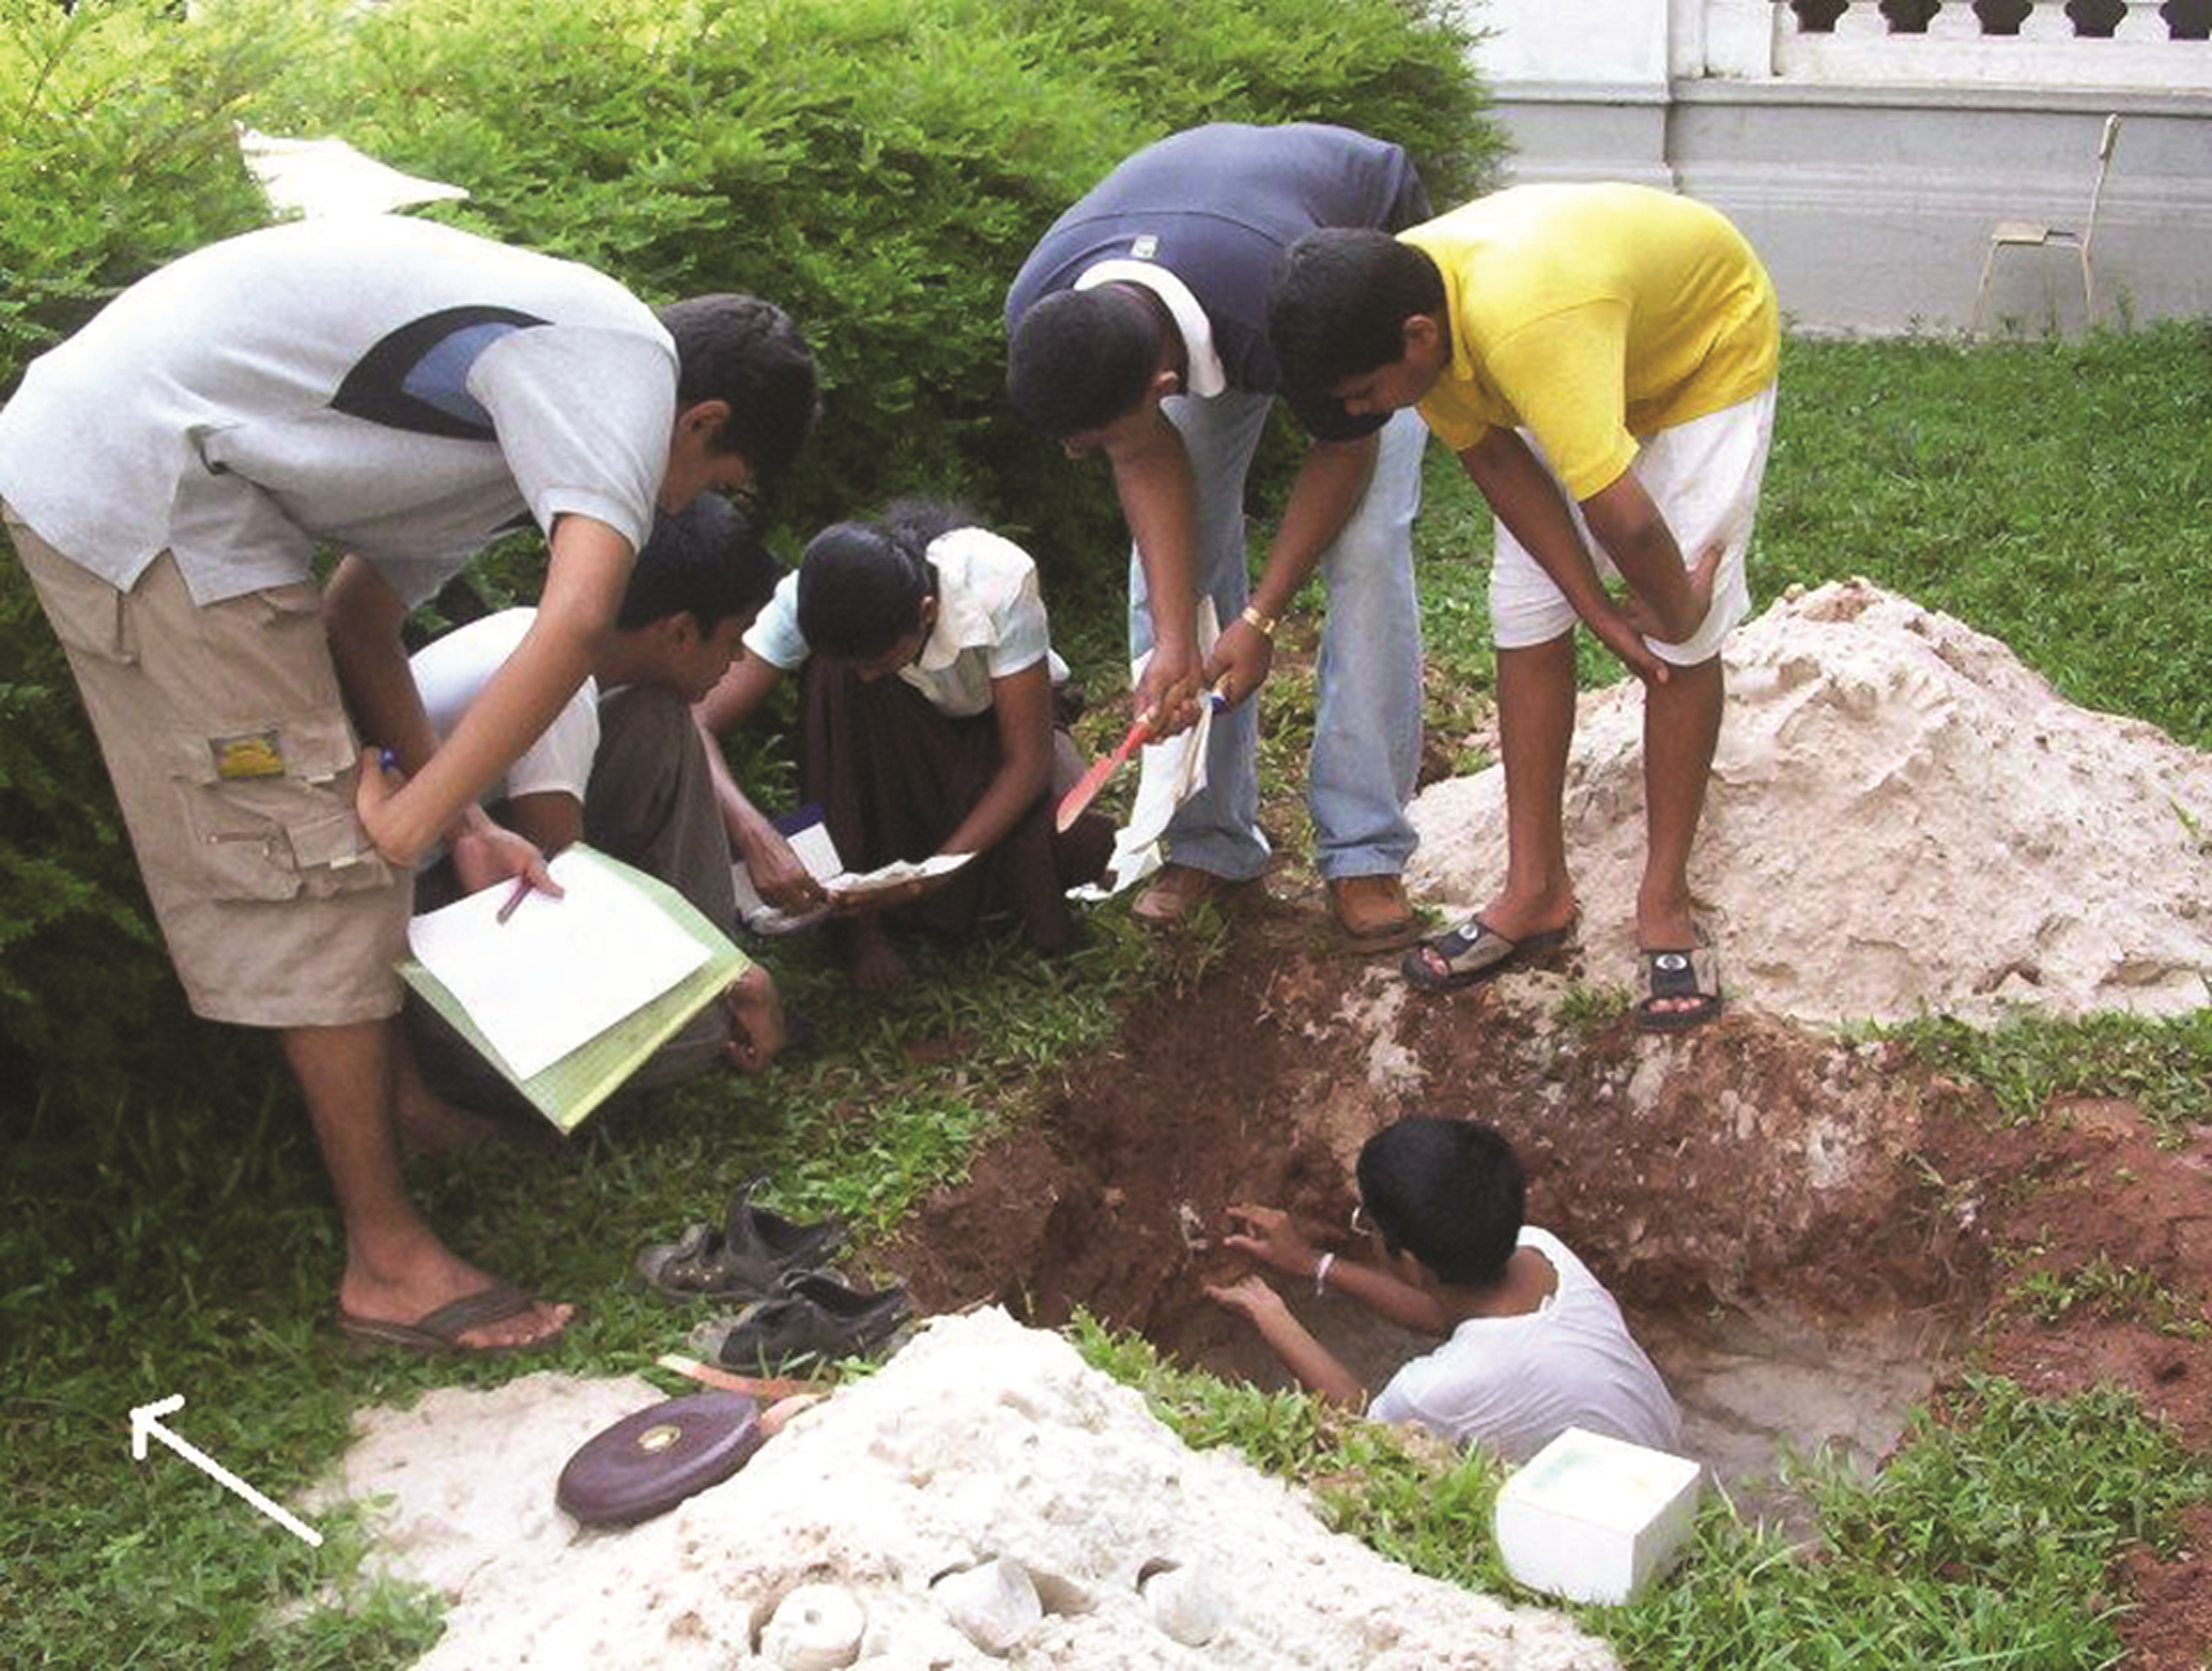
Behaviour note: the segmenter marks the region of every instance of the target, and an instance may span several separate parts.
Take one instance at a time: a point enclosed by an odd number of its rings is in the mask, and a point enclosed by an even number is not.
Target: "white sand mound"
[[[1986,1022],[2014,1007],[2063,1016],[2103,1009],[2173,1013],[2212,1002],[2212,754],[2184,748],[2148,724],[2071,707],[1996,641],[1859,580],[1790,594],[1735,636],[1728,651],[1729,697],[1691,880],[1718,944],[1730,999],[1807,1019],[1903,1019],[1925,1008]],[[1568,854],[1583,908],[1583,972],[1593,981],[1634,984],[1633,908],[1644,856],[1640,687],[1628,682],[1583,700],[1565,797]],[[1468,912],[1482,904],[1504,869],[1503,769],[1430,787],[1412,809],[1423,842],[1407,877],[1417,891]]]
[[[1214,1667],[1431,1671],[1614,1668],[1611,1651],[1561,1618],[1425,1580],[1322,1528],[1298,1496],[1227,1452],[1192,1453],[1147,1413],[1139,1395],[1086,1367],[1066,1341],[988,1311],[936,1321],[880,1372],[801,1415],[733,1478],[659,1519],[622,1532],[581,1533],[552,1503],[556,1476],[571,1450],[601,1427],[659,1398],[644,1382],[532,1376],[490,1393],[440,1390],[407,1413],[371,1412],[329,1495],[394,1498],[377,1540],[388,1570],[453,1594],[446,1635],[421,1664],[434,1668],[766,1668],[1052,1666],[1067,1671]]]

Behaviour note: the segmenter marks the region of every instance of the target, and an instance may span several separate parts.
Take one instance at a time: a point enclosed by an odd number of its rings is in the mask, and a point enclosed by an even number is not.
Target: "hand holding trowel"
[[[1072,828],[1112,775],[1141,744],[1152,740],[1155,723],[1149,709],[1133,726],[1115,748],[1093,763],[1061,799],[1055,815],[1055,831],[1064,834]],[[1231,676],[1225,675],[1208,693],[1208,705],[1217,714],[1228,705],[1227,691]]]
[[[1114,773],[1152,735],[1152,721],[1149,711],[1134,723],[1116,747],[1094,762],[1060,801],[1055,816],[1055,830],[1064,834],[1073,827]]]

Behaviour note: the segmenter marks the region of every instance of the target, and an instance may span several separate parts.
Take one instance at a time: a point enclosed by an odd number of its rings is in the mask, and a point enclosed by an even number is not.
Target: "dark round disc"
[[[716,1390],[674,1398],[635,1413],[596,1434],[573,1455],[559,1475],[556,1498],[560,1507],[584,1525],[629,1524],[656,1516],[734,1474],[763,1443],[756,1401],[744,1395]]]

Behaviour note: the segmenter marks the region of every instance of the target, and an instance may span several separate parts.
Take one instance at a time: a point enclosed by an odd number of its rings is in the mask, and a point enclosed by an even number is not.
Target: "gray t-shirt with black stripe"
[[[247,234],[190,253],[132,285],[75,336],[34,362],[0,416],[0,497],[61,553],[125,590],[162,550],[173,550],[194,599],[204,604],[307,577],[316,543],[328,541],[368,561],[410,605],[428,596],[475,552],[508,528],[577,513],[608,523],[636,547],[649,534],[676,412],[674,343],[643,302],[596,270],[404,216],[307,220]]]

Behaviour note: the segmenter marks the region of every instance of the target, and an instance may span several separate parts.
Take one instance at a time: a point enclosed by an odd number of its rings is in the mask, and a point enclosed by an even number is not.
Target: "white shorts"
[[[1676,665],[1696,665],[1716,655],[1727,635],[1751,611],[1744,567],[1772,433],[1777,388],[1771,383],[1759,393],[1730,407],[1639,439],[1639,449],[1628,471],[1653,500],[1675,539],[1687,567],[1716,542],[1724,551],[1708,617],[1696,635],[1681,645],[1645,641],[1656,658]],[[1498,522],[1489,594],[1495,644],[1501,649],[1524,648],[1551,641],[1569,633],[1578,620],[1575,611],[1544,569],[1501,522]],[[1601,579],[1609,581],[1619,576],[1602,547],[1592,538],[1579,506],[1563,490],[1576,527]],[[1548,470],[1549,461],[1525,430],[1522,436]]]

